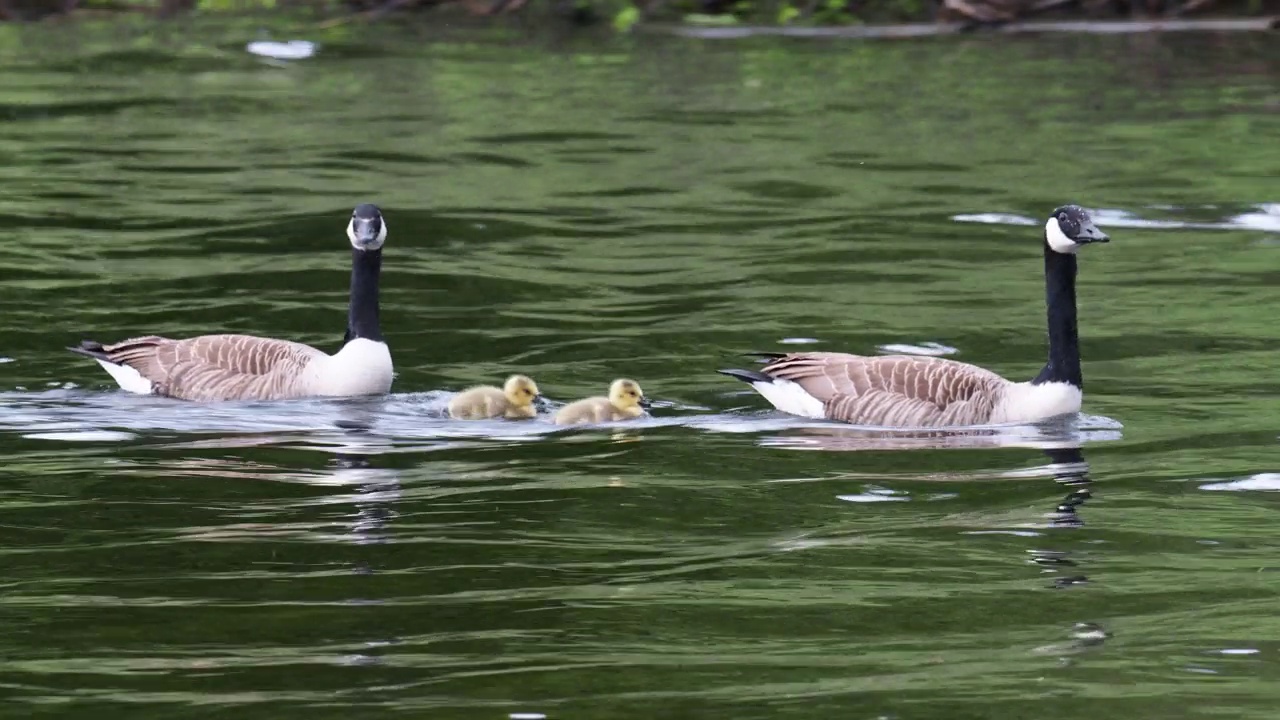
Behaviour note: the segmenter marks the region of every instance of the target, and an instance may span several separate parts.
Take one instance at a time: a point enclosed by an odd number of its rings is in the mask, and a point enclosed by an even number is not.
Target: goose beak
[[[549,402],[544,395],[538,394],[533,398],[533,405],[536,411],[541,412],[547,412],[550,408]]]
[[[367,247],[375,243],[378,235],[378,229],[376,225],[376,221],[372,219],[354,218],[352,221],[352,234],[355,240],[356,244]]]
[[[646,397],[642,397],[639,399],[638,404],[642,409],[647,410],[652,407],[652,402]]]
[[[1104,233],[1095,225],[1090,221],[1083,223],[1077,235],[1073,239],[1077,244],[1096,243],[1105,243],[1110,241],[1109,236]]]

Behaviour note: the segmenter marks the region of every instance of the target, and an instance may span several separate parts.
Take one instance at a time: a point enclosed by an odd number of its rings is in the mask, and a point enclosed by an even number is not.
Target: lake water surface
[[[7,717],[288,718],[889,718],[906,720],[1274,717],[1280,694],[1280,384],[1280,44],[1271,36],[965,38],[936,42],[870,43],[530,37],[511,31],[433,33],[386,24],[324,36],[316,57],[280,67],[243,52],[254,33],[177,24],[150,29],[6,28],[0,38],[0,362],[0,693]],[[1079,290],[1086,396],[1081,416],[990,432],[890,434],[790,419],[716,368],[742,366],[741,351],[793,349],[936,352],[1022,379],[1037,373],[1046,355],[1039,219],[1067,201],[1089,206],[1114,242],[1082,252]],[[86,336],[108,341],[136,334],[262,333],[335,348],[344,332],[350,208],[376,201],[388,218],[381,315],[399,372],[391,397],[359,401],[197,405],[120,394],[97,366],[62,349]],[[627,426],[558,430],[548,423],[455,423],[440,417],[449,392],[524,370],[557,402],[602,392],[614,376],[634,376],[657,403],[653,418]]]

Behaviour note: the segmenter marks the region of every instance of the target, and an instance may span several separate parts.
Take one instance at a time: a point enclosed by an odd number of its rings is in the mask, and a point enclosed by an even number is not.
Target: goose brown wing
[[[999,375],[975,366],[939,358],[903,355],[871,356],[816,352],[791,354],[770,361],[760,371],[767,376],[796,382],[809,394],[823,402],[828,419],[860,424],[917,427],[981,423],[989,419],[1006,383]]]
[[[157,394],[191,400],[280,399],[295,396],[304,378],[303,371],[310,362],[325,354],[301,343],[245,335],[219,334],[177,340],[156,336],[134,338],[102,348],[110,362],[130,366],[153,383]]]

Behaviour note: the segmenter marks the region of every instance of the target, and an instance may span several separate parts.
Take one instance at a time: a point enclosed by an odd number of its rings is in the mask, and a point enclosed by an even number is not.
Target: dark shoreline
[[[599,27],[703,39],[728,39],[762,37],[878,39],[923,38],[978,32],[1004,34],[1064,33],[1115,34],[1182,32],[1263,32],[1280,29],[1280,0],[282,0],[0,0],[0,24],[133,17],[170,18],[256,16],[326,26],[414,18],[430,23],[473,25],[513,21]]]
[[[803,38],[896,39],[946,36],[983,32],[1007,34],[1066,33],[1099,34],[1121,34],[1173,32],[1263,32],[1280,29],[1280,16],[1236,19],[1222,18],[1194,20],[1188,19],[1149,20],[1076,20],[993,23],[925,23],[831,26],[712,26],[657,24],[644,27],[646,31],[703,39],[734,39],[769,36]]]

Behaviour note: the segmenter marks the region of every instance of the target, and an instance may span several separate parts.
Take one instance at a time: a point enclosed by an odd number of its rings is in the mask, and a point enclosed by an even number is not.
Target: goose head
[[[620,378],[612,382],[609,389],[608,399],[611,405],[620,410],[628,410],[635,407],[646,409],[651,405],[645,396],[638,383],[631,379]]]
[[[1075,205],[1065,205],[1054,210],[1045,224],[1045,239],[1050,249],[1061,254],[1076,254],[1084,244],[1109,242],[1110,238],[1097,227],[1084,209]]]
[[[367,251],[380,249],[384,244],[387,233],[387,227],[379,209],[376,205],[366,203],[355,206],[347,230],[347,234],[354,249]]]
[[[521,408],[533,405],[541,398],[540,392],[535,382],[527,376],[517,374],[509,377],[504,384],[503,393],[507,401],[514,407]]]

